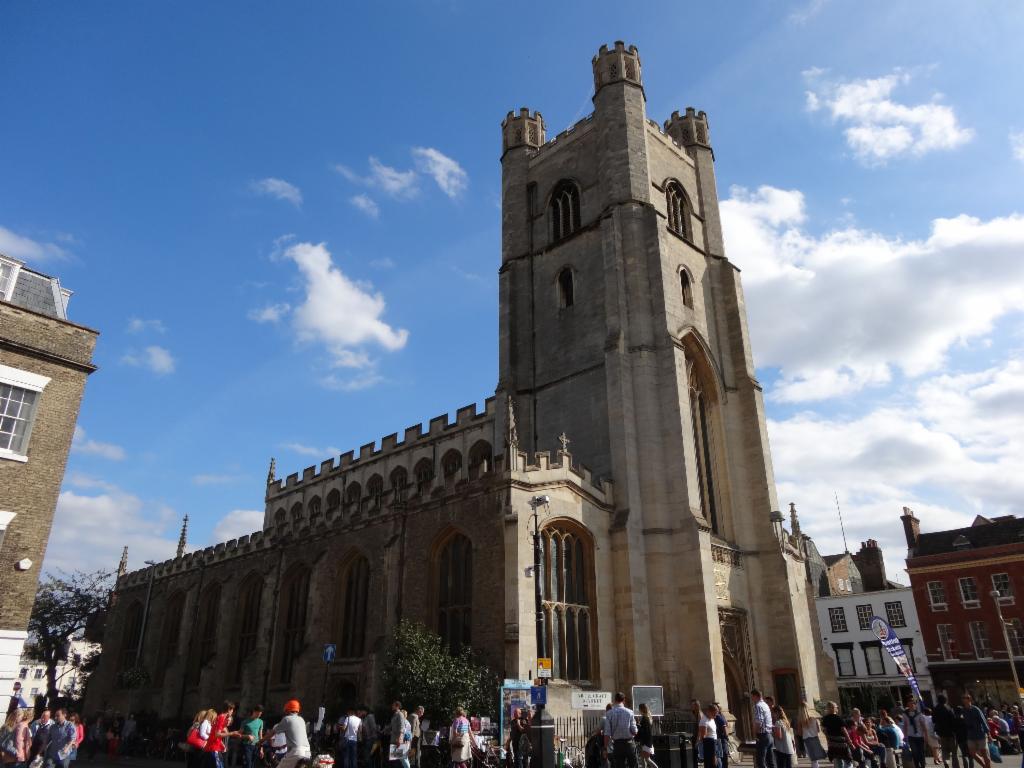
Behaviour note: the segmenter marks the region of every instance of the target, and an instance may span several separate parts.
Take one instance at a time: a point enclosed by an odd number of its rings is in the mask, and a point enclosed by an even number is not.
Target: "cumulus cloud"
[[[214,544],[237,538],[244,535],[248,535],[263,528],[264,511],[254,510],[237,509],[229,512],[217,522],[212,533]]]
[[[232,484],[238,482],[243,478],[238,475],[232,474],[202,473],[191,476],[191,480],[193,484],[200,486],[223,485]]]
[[[933,151],[951,150],[970,141],[974,134],[972,129],[961,126],[952,107],[940,103],[941,95],[936,93],[929,102],[910,105],[893,100],[892,94],[898,87],[908,85],[913,78],[910,72],[898,69],[883,77],[846,80],[829,80],[825,71],[814,67],[803,73],[809,89],[806,93],[806,107],[811,112],[825,110],[834,122],[845,126],[844,135],[848,146],[861,161],[868,165],[881,165],[893,158],[903,155],[921,156]]]
[[[301,207],[303,200],[301,190],[296,186],[282,179],[270,177],[251,182],[250,188],[253,193],[289,202],[297,208]]]
[[[389,196],[398,199],[409,199],[416,196],[419,192],[417,172],[413,170],[402,171],[382,163],[375,156],[369,156],[369,173],[362,176],[347,166],[340,164],[334,166],[335,170],[346,179],[356,184],[376,189]]]
[[[805,230],[805,203],[801,192],[765,186],[754,192],[736,187],[722,204],[723,223],[729,255],[743,271],[744,290],[751,319],[750,326],[757,365],[780,369],[781,380],[768,396],[778,401],[793,402],[827,399],[889,381],[895,368],[912,377],[934,371],[944,363],[951,346],[989,334],[997,320],[1024,308],[1024,216],[1017,214],[984,220],[965,215],[933,220],[929,236],[915,240],[893,238],[849,225],[815,236]]]
[[[38,241],[0,226],[0,253],[25,262],[29,265],[58,260],[65,258],[69,255],[65,249],[53,243]]]
[[[136,317],[130,318],[126,329],[128,333],[133,334],[145,333],[150,331],[161,334],[167,331],[162,321],[158,319],[144,319]]]
[[[412,152],[417,168],[422,172],[433,178],[438,187],[450,198],[454,198],[463,192],[468,185],[468,175],[458,162],[434,148],[414,147]]]
[[[359,210],[370,218],[377,219],[380,212],[379,207],[375,201],[366,194],[361,193],[350,198],[350,202],[355,208]]]
[[[96,456],[116,461],[122,461],[125,457],[125,450],[120,446],[89,439],[83,427],[76,426],[74,431],[71,449],[75,454]]]
[[[292,322],[301,340],[322,343],[331,355],[335,367],[364,368],[373,364],[365,348],[369,345],[380,347],[390,352],[404,348],[408,338],[408,330],[394,328],[381,319],[385,309],[383,294],[373,292],[370,286],[354,282],[338,268],[324,244],[298,243],[287,248],[283,256],[296,264],[304,281],[305,299],[292,313]]]
[[[316,457],[326,457],[332,455],[338,456],[343,452],[337,447],[329,446],[322,448],[297,442],[288,442],[280,444],[282,449],[301,455]]]
[[[1013,157],[1018,161],[1024,163],[1024,131],[1019,132],[1011,132],[1009,135],[1009,140]]]
[[[250,320],[261,323],[274,323],[279,322],[291,309],[290,304],[282,302],[268,305],[261,308],[256,308],[249,311],[247,315]]]
[[[145,368],[158,375],[165,375],[174,372],[176,365],[175,359],[167,349],[156,345],[150,345],[140,351],[130,350],[122,356],[121,362],[127,365]]]

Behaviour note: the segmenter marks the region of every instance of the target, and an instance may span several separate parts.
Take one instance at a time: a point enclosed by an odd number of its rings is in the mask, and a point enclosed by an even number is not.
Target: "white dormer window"
[[[0,255],[0,300],[5,301],[11,300],[18,273],[21,267],[21,263],[12,259]]]

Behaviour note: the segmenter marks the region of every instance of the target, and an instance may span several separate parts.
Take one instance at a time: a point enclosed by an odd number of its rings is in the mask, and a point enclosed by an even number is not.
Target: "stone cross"
[[[507,395],[507,413],[506,436],[506,442],[510,454],[514,454],[518,452],[519,446],[513,396]]]
[[[561,453],[568,453],[568,446],[571,442],[563,430],[558,439],[561,446]]]

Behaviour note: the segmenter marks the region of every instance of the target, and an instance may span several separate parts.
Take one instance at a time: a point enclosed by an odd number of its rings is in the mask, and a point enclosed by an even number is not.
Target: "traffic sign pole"
[[[323,657],[325,664],[325,668],[322,685],[321,698],[322,705],[326,713],[326,691],[330,664],[333,662],[336,654],[336,645],[332,643],[324,644]],[[325,715],[325,721],[324,725],[326,725],[326,714]]]

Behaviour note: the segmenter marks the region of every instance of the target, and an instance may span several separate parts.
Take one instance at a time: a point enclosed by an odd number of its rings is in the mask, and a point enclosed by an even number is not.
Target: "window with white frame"
[[[23,680],[27,678],[29,672],[28,668],[21,668],[20,671],[19,675],[19,679]]]
[[[839,677],[848,677],[855,676],[856,672],[852,647],[848,646],[834,646],[836,657]]]
[[[1003,604],[1014,604],[1014,595],[1012,585],[1008,573],[996,573],[991,576],[993,589],[999,593],[999,601]]]
[[[36,679],[40,679],[42,678],[44,673],[44,669],[42,668],[37,668],[34,672],[34,678]]]
[[[982,621],[971,621],[970,628],[976,658],[981,659],[992,658],[992,652],[987,629],[986,623]]]
[[[857,605],[856,608],[859,630],[871,630],[871,620],[873,616],[873,610],[870,604],[864,605]]]
[[[0,364],[0,458],[27,461],[27,453],[33,424],[41,392],[50,381],[48,377]]]
[[[944,660],[952,660],[955,658],[954,637],[954,629],[952,624],[938,624],[937,627],[941,653]]]
[[[885,675],[885,670],[882,655],[882,649],[879,643],[869,645],[865,645],[863,648],[867,669],[868,675],[877,676]]]
[[[832,632],[847,632],[848,628],[846,620],[844,608],[842,607],[829,608],[829,616]]]
[[[980,604],[978,590],[976,580],[972,577],[962,577],[958,579],[962,602],[965,607],[978,607]]]
[[[1006,623],[1007,634],[1009,638],[1011,651],[1014,657],[1024,656],[1024,628],[1019,618],[1008,619]]]
[[[930,605],[933,611],[942,611],[947,610],[947,601],[945,587],[943,581],[929,581],[927,585]]]
[[[17,270],[17,265],[13,262],[0,258],[0,300],[6,301],[10,301],[15,282]]]
[[[898,601],[885,602],[885,607],[887,619],[890,625],[895,628],[907,626],[903,609],[902,603]]]

